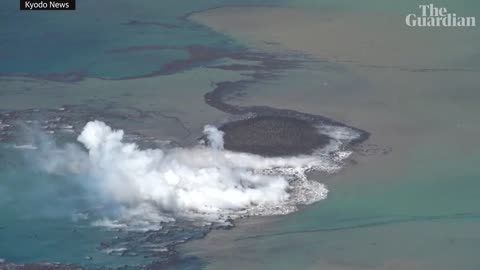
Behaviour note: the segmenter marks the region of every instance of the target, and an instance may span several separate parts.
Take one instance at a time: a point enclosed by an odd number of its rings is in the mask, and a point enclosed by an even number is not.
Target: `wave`
[[[37,146],[30,144],[25,144],[19,145],[16,144],[9,146],[14,149],[25,150],[37,150],[38,148]]]

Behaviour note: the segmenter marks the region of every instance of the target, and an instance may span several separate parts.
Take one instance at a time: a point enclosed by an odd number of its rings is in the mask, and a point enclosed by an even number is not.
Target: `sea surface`
[[[154,260],[152,249],[157,248],[161,258],[172,261],[161,266],[176,269],[404,269],[479,269],[480,228],[479,114],[480,33],[478,29],[437,29],[409,30],[403,26],[405,14],[418,12],[419,1],[310,1],[109,1],[77,1],[77,10],[72,12],[24,12],[18,10],[18,3],[10,1],[0,7],[0,203],[0,258],[15,263],[55,261],[91,267],[115,267],[146,264]],[[297,55],[321,61],[307,61],[299,66],[286,68],[275,77],[249,85],[242,95],[231,97],[230,103],[247,106],[263,105],[326,116],[370,132],[371,139],[351,157],[352,161],[336,174],[310,176],[329,187],[328,198],[262,226],[261,220],[254,225],[210,232],[204,240],[193,241],[177,252],[171,247],[184,241],[203,238],[210,228],[187,224],[169,229],[172,233],[154,247],[145,248],[145,230],[132,232],[116,224],[105,224],[115,211],[93,190],[85,188],[83,176],[48,172],[42,166],[42,153],[31,142],[49,141],[44,148],[75,142],[85,123],[96,118],[125,131],[127,141],[154,148],[195,145],[205,124],[219,124],[230,116],[205,104],[203,97],[218,82],[249,79],[254,70],[217,69],[213,66],[242,60],[217,57],[198,57],[194,51],[199,48],[231,52],[247,49]],[[431,1],[460,14],[480,17],[480,3],[472,1]],[[193,12],[228,6],[244,6],[248,23],[221,9],[192,20],[187,16]],[[322,27],[323,18],[334,18],[331,27]],[[256,22],[270,24],[271,28],[254,27]],[[21,126],[12,131],[11,124]],[[247,58],[247,64],[256,64]]]

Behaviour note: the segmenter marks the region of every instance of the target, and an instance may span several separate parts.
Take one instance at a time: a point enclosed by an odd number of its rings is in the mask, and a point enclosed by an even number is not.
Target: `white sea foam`
[[[101,121],[92,121],[87,124],[77,140],[85,146],[87,153],[72,146],[57,150],[46,159],[47,169],[51,172],[58,170],[64,171],[71,167],[73,172],[85,171],[95,182],[93,186],[106,198],[120,205],[120,217],[113,219],[102,219],[93,225],[114,228],[132,227],[153,229],[163,222],[169,222],[178,217],[209,221],[221,221],[229,217],[233,218],[248,215],[262,215],[285,214],[296,210],[298,205],[312,203],[325,198],[328,192],[327,188],[319,182],[307,179],[305,173],[312,169],[333,172],[341,168],[344,155],[340,155],[335,158],[325,154],[290,157],[264,157],[251,154],[234,152],[223,149],[223,132],[212,126],[206,126],[204,132],[211,146],[196,146],[191,148],[157,149],[140,150],[136,144],[123,142],[124,131],[114,130]],[[66,156],[61,159],[52,157],[59,154]],[[76,151],[81,151],[76,159],[73,154]]]
[[[114,254],[122,254],[122,253],[127,251],[128,249],[125,247],[121,247],[117,248],[111,248],[103,249],[102,251],[107,254],[109,255]]]
[[[16,144],[12,146],[12,148],[24,150],[36,150],[38,149],[37,146],[29,144],[17,145]]]
[[[331,126],[327,125],[323,125],[318,127],[320,133],[324,134],[336,140],[343,141],[350,141],[356,139],[360,136],[360,133],[351,128],[347,127]]]
[[[349,157],[352,153],[351,151],[345,151],[345,145],[353,140],[358,138],[362,135],[355,130],[351,128],[347,127],[331,126],[327,125],[322,125],[317,127],[319,133],[325,135],[329,136],[331,138],[329,144],[322,148],[317,150],[315,154],[330,154],[334,160],[340,162],[345,159]]]
[[[127,225],[119,222],[116,220],[114,220],[105,218],[103,219],[92,222],[93,227],[94,226],[111,228],[112,229],[122,229],[127,228]]]

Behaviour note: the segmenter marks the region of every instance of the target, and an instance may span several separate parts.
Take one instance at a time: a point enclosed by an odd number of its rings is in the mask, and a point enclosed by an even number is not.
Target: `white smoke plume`
[[[75,170],[85,170],[103,195],[135,213],[141,213],[146,218],[148,212],[158,220],[159,214],[170,217],[199,217],[209,220],[214,220],[229,216],[282,214],[294,211],[298,204],[308,204],[325,198],[328,191],[325,186],[315,181],[308,180],[305,175],[306,171],[313,168],[330,172],[338,170],[341,164],[326,156],[308,156],[268,158],[250,154],[234,152],[223,149],[223,132],[212,126],[206,126],[204,132],[210,142],[210,146],[198,146],[190,148],[178,148],[166,150],[158,149],[140,150],[136,144],[123,142],[124,131],[114,130],[101,121],[92,121],[87,124],[77,140],[85,146],[87,152],[78,153],[79,160],[75,160],[72,147],[59,153],[68,154],[65,162],[74,164]],[[70,166],[60,166],[58,157],[55,164],[47,167],[49,171],[59,168],[64,170]]]
[[[223,135],[224,137],[224,132],[211,125],[206,125],[203,131],[207,138],[211,146],[212,147],[216,149],[224,149],[224,142]]]

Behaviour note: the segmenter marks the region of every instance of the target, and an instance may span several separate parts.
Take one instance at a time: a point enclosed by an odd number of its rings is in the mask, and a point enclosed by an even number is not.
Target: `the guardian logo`
[[[54,0],[50,1],[46,0],[20,0],[20,9],[23,10],[75,10],[75,0]]]
[[[426,5],[419,5],[420,14],[408,14],[405,19],[406,25],[410,27],[472,27],[476,26],[476,17],[467,17],[459,16],[455,13],[448,12],[447,8],[443,7],[436,7],[432,4],[428,4]]]

